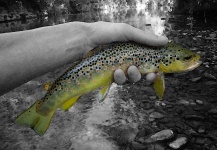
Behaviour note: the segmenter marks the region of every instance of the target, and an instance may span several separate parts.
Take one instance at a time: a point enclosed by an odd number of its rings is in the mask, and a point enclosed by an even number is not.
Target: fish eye
[[[189,60],[193,57],[191,56],[187,56],[183,58],[185,59],[183,60]]]

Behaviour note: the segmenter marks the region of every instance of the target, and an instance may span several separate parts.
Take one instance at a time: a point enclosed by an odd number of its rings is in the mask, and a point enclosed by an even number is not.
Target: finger
[[[146,32],[143,31],[137,28],[135,28],[129,25],[129,26],[125,28],[126,31],[122,33],[125,33],[126,38],[139,43],[151,46],[163,46],[167,44],[168,42],[168,38],[164,36],[158,36],[152,33]]]
[[[127,71],[128,73],[129,79],[133,82],[135,83],[136,82],[140,80],[141,79],[141,75],[137,67],[135,66],[130,66]]]
[[[167,44],[168,42],[168,38],[164,36],[158,36],[154,34],[142,31],[142,30],[133,27],[128,24],[123,23],[119,23],[101,22],[98,22],[94,23],[91,29],[91,40],[95,46],[96,45],[105,44],[113,42],[123,42],[132,41],[143,44],[151,46],[163,46]]]
[[[114,73],[114,79],[117,84],[121,84],[125,83],[127,79],[124,73],[121,69],[117,69]]]
[[[156,76],[156,74],[154,73],[148,73],[146,76],[146,81],[147,81],[151,82],[155,80]]]

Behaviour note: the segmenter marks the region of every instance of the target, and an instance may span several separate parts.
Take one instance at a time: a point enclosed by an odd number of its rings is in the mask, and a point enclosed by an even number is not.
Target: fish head
[[[200,55],[178,45],[172,44],[170,44],[166,46],[164,53],[162,56],[161,61],[159,65],[159,68],[165,73],[177,73],[190,71],[196,68],[201,65],[202,62],[200,60]]]

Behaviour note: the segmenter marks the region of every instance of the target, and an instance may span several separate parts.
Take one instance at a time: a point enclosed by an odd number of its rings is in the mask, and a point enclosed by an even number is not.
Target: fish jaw
[[[189,71],[191,71],[198,67],[202,64],[202,61],[200,61],[200,55],[199,54],[195,54],[195,58],[194,59],[191,63],[188,68],[186,68],[187,73]]]

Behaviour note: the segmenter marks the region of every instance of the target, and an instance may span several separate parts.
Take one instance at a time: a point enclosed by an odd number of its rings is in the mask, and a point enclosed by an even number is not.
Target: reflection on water
[[[131,8],[127,7],[121,8],[115,7],[115,8],[105,5],[105,7],[103,11],[97,11],[84,13],[65,15],[58,16],[52,17],[46,17],[42,19],[37,19],[27,20],[27,22],[16,21],[12,22],[1,23],[0,26],[0,33],[7,32],[11,32],[15,31],[26,30],[36,28],[43,26],[48,26],[62,23],[74,21],[91,22],[99,21],[120,22],[124,22],[129,24],[135,27],[139,28],[143,30],[147,30],[147,29],[159,35],[162,35],[165,29],[164,25],[165,25],[166,18],[168,18],[173,6],[173,1],[167,1],[167,5],[160,4],[163,2],[158,2],[158,0],[153,1],[147,0],[143,0],[142,2],[137,4],[135,8]]]

